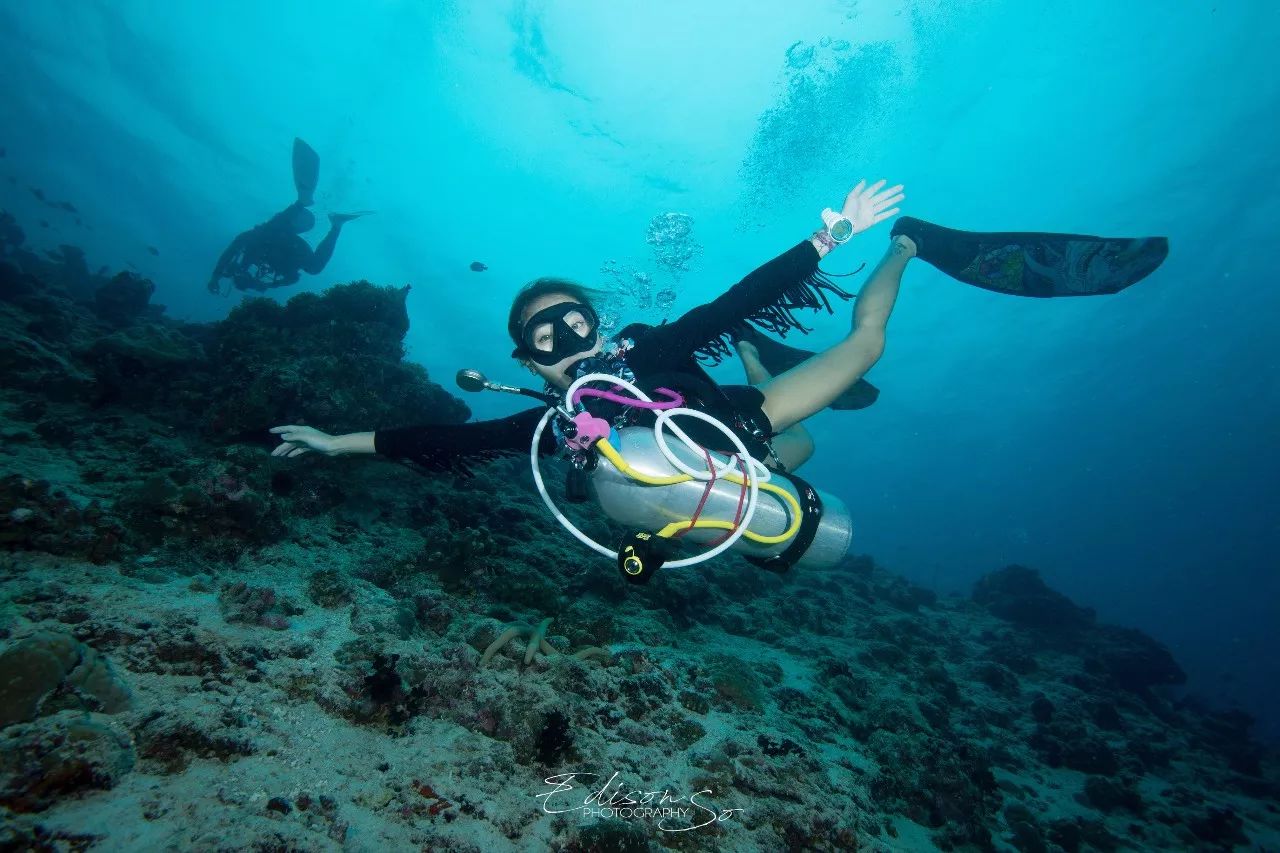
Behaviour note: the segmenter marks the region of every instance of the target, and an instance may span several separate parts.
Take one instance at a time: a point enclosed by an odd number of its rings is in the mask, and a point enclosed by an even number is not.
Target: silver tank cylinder
[[[618,470],[602,455],[590,481],[599,506],[615,521],[638,530],[655,531],[672,522],[692,518],[707,486],[703,481],[690,481],[668,486],[645,485]],[[819,491],[824,510],[815,537],[795,566],[832,567],[845,556],[852,542],[851,517],[845,504],[833,495]],[[616,433],[616,447],[627,463],[646,475],[662,477],[681,473],[664,458],[650,427],[627,427]],[[777,496],[760,489],[756,511],[749,528],[750,532],[768,536],[782,534],[791,523],[790,507]],[[716,480],[700,518],[732,521],[738,506],[741,486],[726,480]],[[742,536],[731,549],[747,556],[766,558],[782,553],[791,541],[764,546]],[[706,459],[690,450],[668,432],[668,447],[693,470],[705,469]],[[681,538],[703,545],[725,534],[724,529],[695,529]],[[770,482],[798,497],[798,489],[785,474],[773,472]],[[712,456],[721,464],[729,457],[712,451]]]

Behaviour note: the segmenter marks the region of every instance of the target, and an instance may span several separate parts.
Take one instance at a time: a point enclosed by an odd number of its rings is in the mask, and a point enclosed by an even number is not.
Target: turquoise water
[[[1278,579],[1276,575],[1280,402],[1273,331],[1280,303],[1268,257],[1280,203],[1276,146],[1280,81],[1271,70],[1280,14],[1276,3],[803,2],[781,3],[564,3],[184,4],[65,2],[0,4],[0,171],[3,200],[37,245],[81,244],[92,265],[132,266],[158,283],[154,300],[182,319],[217,320],[231,307],[202,286],[226,240],[292,201],[288,145],[301,135],[323,158],[317,210],[374,209],[378,214],[346,227],[330,268],[282,295],[354,279],[410,284],[411,356],[441,378],[472,365],[501,381],[522,382],[502,332],[509,296],[522,281],[550,273],[615,286],[604,266],[650,273],[654,290],[675,290],[671,316],[708,299],[815,228],[818,214],[863,176],[906,183],[905,213],[958,227],[1169,236],[1173,250],[1163,269],[1126,293],[1098,299],[1023,301],[960,286],[923,265],[909,269],[884,356],[870,376],[883,395],[869,411],[821,414],[810,425],[820,448],[808,476],[849,503],[857,523],[857,549],[940,591],[965,590],[978,575],[1013,561],[1037,567],[1052,584],[1111,620],[1141,627],[1168,644],[1191,673],[1191,691],[1252,710],[1276,736]],[[650,220],[666,211],[690,215],[701,254],[680,275],[659,264],[645,238]],[[879,256],[885,225],[824,264],[840,273]],[[814,318],[813,349],[834,342],[848,328],[845,316]],[[44,206],[25,186],[74,202],[77,215]],[[511,410],[505,399],[472,398],[479,418]],[[739,382],[734,364],[716,374]]]

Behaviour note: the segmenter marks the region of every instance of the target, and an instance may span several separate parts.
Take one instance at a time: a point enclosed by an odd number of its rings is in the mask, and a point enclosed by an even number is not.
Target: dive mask
[[[523,347],[512,354],[518,357],[526,357],[538,364],[550,367],[569,357],[591,350],[596,345],[598,317],[589,305],[573,302],[565,302],[550,306],[534,314],[525,325],[522,334]],[[551,350],[544,349],[549,339]]]

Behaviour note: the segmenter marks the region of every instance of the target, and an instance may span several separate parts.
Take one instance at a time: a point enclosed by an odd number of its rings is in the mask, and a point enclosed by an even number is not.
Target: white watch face
[[[831,224],[828,230],[833,240],[840,242],[848,240],[852,235],[852,224],[849,219],[842,217]]]

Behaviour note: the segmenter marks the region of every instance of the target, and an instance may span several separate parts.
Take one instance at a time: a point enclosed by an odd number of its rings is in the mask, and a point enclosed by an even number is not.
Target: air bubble
[[[692,217],[686,214],[674,212],[668,212],[654,217],[649,224],[646,241],[652,248],[658,265],[665,268],[678,280],[690,267],[694,259],[701,255],[703,247],[693,239],[692,233],[694,222]]]

